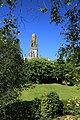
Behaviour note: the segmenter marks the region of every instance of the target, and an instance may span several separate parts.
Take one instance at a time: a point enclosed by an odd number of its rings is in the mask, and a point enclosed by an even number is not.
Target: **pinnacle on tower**
[[[36,39],[36,34],[32,34],[32,40],[35,41]]]

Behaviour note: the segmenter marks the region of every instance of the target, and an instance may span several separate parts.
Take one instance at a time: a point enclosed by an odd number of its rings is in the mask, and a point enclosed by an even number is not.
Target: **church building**
[[[38,46],[36,34],[32,34],[31,40],[30,43],[30,52],[28,58],[28,59],[37,58],[38,58]]]

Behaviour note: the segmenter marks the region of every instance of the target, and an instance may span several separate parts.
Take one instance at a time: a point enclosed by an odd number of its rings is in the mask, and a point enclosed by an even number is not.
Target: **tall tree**
[[[2,119],[1,117],[0,119],[4,120],[5,118],[5,114],[4,107],[8,104],[12,102],[17,99],[17,98],[22,87],[25,82],[25,77],[26,79],[25,72],[25,66],[24,61],[22,56],[22,52],[20,48],[19,38],[18,40],[17,38],[17,34],[18,36],[19,32],[17,28],[16,19],[14,15],[12,15],[11,10],[13,5],[9,3],[8,4],[10,8],[10,10],[9,14],[7,14],[6,18],[4,18],[3,22],[2,20],[2,24],[0,30],[0,118],[2,114],[3,113]],[[4,2],[8,2],[10,1],[6,1]]]
[[[78,64],[79,61],[80,63],[80,10],[79,6],[80,4],[80,0],[72,1],[74,0],[52,0],[53,4],[53,6],[51,10],[51,24],[52,22],[56,22],[58,25],[59,23],[62,24],[62,29],[63,27],[64,32],[61,33],[63,34],[66,41],[66,45],[61,47],[60,50],[60,57],[63,56],[64,56],[69,60],[73,61],[74,63]],[[63,9],[64,11],[64,12],[62,11]]]

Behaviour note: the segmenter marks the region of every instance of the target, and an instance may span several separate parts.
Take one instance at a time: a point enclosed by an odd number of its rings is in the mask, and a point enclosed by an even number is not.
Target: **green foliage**
[[[29,81],[31,81],[33,83],[48,83],[53,82],[53,62],[47,60],[47,59],[42,58],[38,58],[36,59],[32,59],[26,62],[26,72],[27,70],[29,74],[28,75]]]
[[[68,99],[67,101],[63,101],[64,105],[64,109],[63,107],[64,111],[64,114],[73,115],[79,115],[80,113],[80,100],[76,98],[72,98],[74,99]]]
[[[32,119],[33,120],[34,118],[34,112],[32,108],[32,102],[29,102],[25,101],[23,102],[18,102],[11,104],[7,105],[5,109],[6,113],[6,120],[16,120],[23,119],[21,120]],[[2,118],[2,120],[3,120],[3,119]]]
[[[61,16],[59,14],[59,3],[58,2],[54,2],[53,6],[51,10],[51,19],[50,23],[54,22],[53,21],[57,23],[57,24],[61,22]]]
[[[56,0],[52,0],[53,5],[51,11],[51,23],[54,22],[57,24],[62,24],[62,29],[63,29],[62,33],[64,36],[64,40],[65,38],[66,43],[64,46],[63,43],[59,50],[59,59],[61,60],[65,58],[65,59],[69,62],[64,65],[66,65],[63,71],[64,73],[64,77],[62,78],[68,81],[72,84],[76,84],[80,83],[80,75],[78,74],[80,74],[79,70],[80,72],[80,66],[79,68],[80,64],[79,65],[80,61],[80,10],[79,6],[80,4],[80,0],[76,0],[76,2],[75,2],[72,0],[66,0],[62,1]],[[63,11],[65,12],[62,12]]]
[[[21,120],[19,119],[24,120],[38,120],[41,116],[41,100],[36,98],[35,100],[31,101],[22,101],[24,102],[18,101],[11,104],[8,104],[5,108],[5,117],[2,110],[0,113],[0,120]]]
[[[35,100],[33,102],[33,109],[35,117],[34,119],[37,120],[41,118],[41,99],[35,98]]]
[[[74,85],[74,84],[78,85],[78,83],[80,83],[80,38],[80,11],[79,7],[80,3],[80,0],[77,0],[76,3],[75,2],[73,6],[73,1],[71,0],[64,0],[64,2],[59,0],[51,0],[51,1],[53,5],[51,11],[51,24],[52,22],[61,23],[65,22],[65,26],[63,23],[63,30],[66,32],[62,33],[65,35],[65,39],[67,43],[66,45],[61,47],[59,51],[59,57],[61,61],[57,62],[54,62],[54,63],[45,59],[39,59],[28,61],[26,63],[26,68],[25,70],[25,65],[23,60],[19,44],[19,41],[16,36],[20,33],[17,28],[16,21],[16,19],[12,12],[15,7],[17,0],[0,0],[0,7],[2,7],[4,5],[9,7],[9,12],[10,13],[6,14],[6,18],[3,18],[3,21],[1,21],[2,24],[0,30],[0,77],[0,92],[1,90],[0,97],[0,107],[2,108],[11,102],[16,99],[19,94],[19,91],[22,86],[25,82],[25,78],[26,80],[28,75],[28,77],[30,82],[35,83],[50,83],[55,81],[56,80],[60,80],[57,82],[62,83],[63,80],[69,81],[70,83]],[[31,111],[32,113],[32,115],[35,114],[37,120],[40,116],[40,107],[37,105],[40,104],[40,101],[36,100],[35,108],[34,111],[36,112]],[[73,105],[72,102],[73,104],[75,100],[71,101],[70,101],[72,106],[68,106],[68,110],[72,110],[72,113],[75,114],[76,109]],[[48,11],[48,9],[45,5],[45,7],[39,9],[43,12],[43,13]],[[3,111],[3,116],[5,116],[5,110],[3,109],[2,110],[0,109],[1,110],[0,112]],[[67,61],[67,62],[62,61],[62,58],[65,57]],[[49,114],[51,118],[50,110],[52,110],[49,105]],[[39,110],[36,114],[37,107],[39,107]],[[61,9],[65,10],[64,11],[62,16],[62,14]],[[68,7],[67,12],[64,8]],[[46,101],[47,105],[49,104],[49,101]],[[57,115],[56,111],[55,113],[55,117]],[[49,100],[54,100],[49,96],[51,99]],[[33,116],[28,116],[28,117],[32,117],[33,119]],[[52,105],[54,105],[53,103],[52,101]],[[48,116],[48,112],[47,110],[47,114]],[[75,106],[78,105],[77,103]],[[12,117],[8,119],[10,119],[13,117],[11,116]],[[74,107],[74,109],[71,108]],[[67,26],[66,24],[67,21]],[[66,107],[65,110],[67,109]]]
[[[67,85],[68,82],[68,85],[78,85],[80,82],[80,67],[77,65],[71,63],[73,62],[68,62],[65,60],[58,59],[58,60],[51,62],[53,61],[48,61],[47,59],[39,58],[35,59],[34,59],[27,61],[26,62],[26,73],[28,76],[28,81],[34,83],[60,83],[60,84],[64,83],[65,80]]]
[[[56,80],[57,77],[57,82],[62,84],[66,83],[64,84],[71,85],[76,85],[80,84],[80,71],[79,62],[76,66],[76,64],[72,64],[72,62],[65,60],[58,59],[57,61],[53,61],[54,65],[53,70],[53,72],[54,70],[53,75]]]
[[[1,111],[0,114],[0,120],[21,120],[19,119],[24,120],[51,120],[56,118],[57,117],[64,115],[79,115],[80,113],[80,100],[76,98],[67,100],[68,101],[64,101],[62,102],[59,98],[58,94],[54,93],[56,92],[52,92],[50,93],[42,98],[42,99],[35,98],[34,100],[30,101],[18,101],[7,105],[4,110],[5,110],[5,115],[5,117],[3,113],[4,111]],[[66,118],[65,116],[62,118]],[[80,116],[76,117],[77,118]]]
[[[24,69],[24,64],[23,60],[21,56],[21,51],[19,45],[19,41],[15,40],[14,40],[11,38],[7,39],[4,39],[6,40],[0,39],[1,44],[0,45],[0,52],[1,50],[0,54],[1,52],[0,57],[0,71],[1,69],[0,74],[0,87],[1,95],[0,93],[1,97],[0,102],[2,101],[2,103],[0,103],[0,104],[4,103],[2,104],[7,104],[9,102],[9,98],[10,100],[15,99],[16,95],[16,90],[14,89],[19,88],[20,88],[24,82],[24,71],[23,67]]]
[[[65,64],[64,73],[64,77],[67,82],[70,82],[70,84],[75,85],[79,86],[77,85],[80,84],[80,67],[75,65],[76,64],[72,64],[71,62],[68,63],[67,61]]]
[[[39,99],[36,98],[35,100],[31,101],[25,101],[21,102],[19,101],[12,104],[8,104],[5,108],[5,118],[4,115],[0,113],[1,117],[0,120],[6,120],[4,119],[9,120],[15,120],[13,119],[17,120],[21,119],[22,120],[39,120],[44,118],[48,119],[46,118],[50,119],[55,117],[59,115],[62,115],[62,106],[63,106],[61,101],[59,99],[58,95],[55,93],[50,93],[50,94],[46,96],[43,100]],[[45,107],[46,109],[43,108],[44,104],[45,104]],[[46,111],[46,115],[45,117],[45,113]],[[46,103],[44,103],[45,101]]]
[[[51,11],[51,23],[54,22],[57,24],[62,23],[63,32],[62,33],[64,36],[64,40],[65,38],[66,43],[64,46],[63,43],[59,50],[59,54],[60,60],[63,56],[64,57],[69,61],[70,61],[74,64],[77,64],[77,66],[80,61],[80,10],[79,8],[80,2],[79,0],[75,0],[77,1],[75,2],[72,0],[66,0],[62,1],[56,0],[54,0],[52,1],[53,5]],[[63,11],[65,12],[62,12]]]
[[[54,92],[51,93],[44,98],[43,99],[41,105],[42,103],[41,108],[42,116],[45,118],[54,118],[60,115],[62,115],[63,111],[63,105],[61,101],[59,100],[59,96]]]
[[[79,82],[80,84],[80,67],[75,65],[76,64],[72,64],[72,62],[67,62],[66,60],[62,60],[58,59],[58,60],[52,62],[42,58],[37,58],[39,59],[33,59],[26,62],[26,70],[28,74],[29,82],[31,81],[33,83],[58,83],[62,84],[65,80],[67,85],[68,82],[70,86],[71,85],[75,85],[76,84],[77,86]]]
[[[53,61],[54,66],[53,69],[53,74],[55,81],[56,82],[62,84],[62,82],[65,78],[64,75],[65,65],[65,61],[63,60],[55,60],[57,61]]]
[[[47,12],[47,8],[40,8],[40,10],[42,13]]]
[[[11,8],[9,9],[13,9],[14,8],[17,1],[18,0],[0,0],[0,7],[2,7],[3,5],[7,5]]]
[[[25,70],[24,65],[25,67],[24,62],[22,56],[22,52],[20,48],[19,38],[18,40],[17,37],[19,31],[17,29],[16,24],[16,20],[14,16],[10,14],[7,15],[8,19],[7,18],[3,20],[3,26],[1,26],[0,31],[0,93],[1,91],[0,96],[0,105],[3,109],[3,107],[11,102],[12,102],[18,97],[20,89],[25,82]]]

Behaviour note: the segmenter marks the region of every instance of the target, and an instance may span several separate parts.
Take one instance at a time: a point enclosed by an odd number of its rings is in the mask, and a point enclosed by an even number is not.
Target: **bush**
[[[54,92],[51,93],[41,100],[36,98],[35,100],[31,101],[25,101],[19,102],[21,101],[11,104],[7,105],[5,108],[5,116],[2,114],[0,114],[2,118],[0,118],[0,120],[51,120],[51,119],[61,115],[63,114],[63,105],[61,101],[59,100],[59,96]]]
[[[79,115],[80,113],[80,100],[76,99],[78,98],[72,98],[74,99],[70,99],[66,101],[63,101],[64,107],[63,108],[64,114],[71,115]]]
[[[26,62],[26,71],[28,71],[29,75],[28,73],[29,82],[36,83],[50,83],[54,82],[53,77],[53,62],[46,60],[48,59],[40,58],[35,58],[37,59],[32,59]]]
[[[5,108],[5,117],[3,114],[3,110],[1,114],[0,112],[0,120],[38,120],[41,116],[41,100],[40,99],[36,99],[33,101],[27,101],[19,102],[21,101],[11,104],[7,105]]]
[[[32,107],[32,102],[24,101],[22,102],[17,102],[7,106],[6,109],[6,120],[21,120],[19,119],[23,120],[32,119],[34,118],[34,115]]]
[[[35,120],[37,120],[41,118],[41,100],[37,98],[35,98],[35,100],[33,102],[33,107],[34,115],[35,117],[34,116]]]
[[[63,103],[59,100],[59,96],[56,94],[58,93],[52,92],[44,98],[43,99],[41,105],[41,112],[43,117],[46,118],[50,118],[48,119],[53,118],[54,118],[63,114]]]

